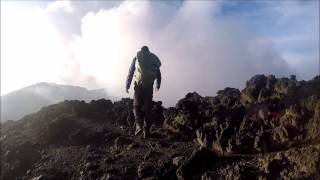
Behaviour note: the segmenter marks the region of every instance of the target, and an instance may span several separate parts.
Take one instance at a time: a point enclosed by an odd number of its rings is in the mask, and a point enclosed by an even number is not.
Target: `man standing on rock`
[[[161,78],[161,74],[160,69],[161,63],[158,57],[154,54],[150,52],[148,46],[143,46],[134,58],[129,70],[129,73],[127,77],[126,86],[126,92],[129,93],[129,89],[134,76],[134,93],[133,110],[135,118],[135,124],[136,128],[135,131],[135,135],[140,134],[143,127],[143,138],[148,138],[151,124],[152,124],[152,119],[151,114],[152,109],[153,87],[154,81],[156,78],[156,91],[160,90]]]

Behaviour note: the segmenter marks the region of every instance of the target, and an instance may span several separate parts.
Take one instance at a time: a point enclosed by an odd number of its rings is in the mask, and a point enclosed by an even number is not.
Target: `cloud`
[[[162,5],[159,10],[159,6],[147,1],[128,2],[126,1],[118,6],[107,10],[102,9],[96,13],[92,12],[88,13],[82,18],[81,33],[73,42],[75,57],[80,62],[81,68],[85,73],[94,75],[102,86],[106,87],[111,94],[120,97],[126,96],[124,92],[124,85],[130,62],[142,45],[148,45],[152,51],[156,53],[162,61],[163,84],[159,94],[155,94],[155,98],[163,100],[166,105],[172,105],[189,91],[197,91],[203,95],[215,95],[216,91],[226,86],[241,87],[248,78],[257,73],[284,75],[290,74],[290,68],[274,48],[272,41],[259,35],[245,26],[245,22],[241,22],[231,18],[219,18],[214,15],[220,10],[220,3],[203,1],[185,1],[181,7],[173,7]],[[169,15],[162,15],[166,13],[153,13],[167,11]]]
[[[63,69],[61,69],[62,71],[59,78],[60,78],[60,80],[66,84],[73,85],[81,86],[82,87],[86,87],[92,89],[96,89],[101,88],[100,84],[97,81],[96,77],[92,75],[88,74],[85,74],[81,69],[79,62],[75,61],[67,61],[69,62],[65,64]]]
[[[221,1],[176,1],[172,2],[150,1],[97,1],[90,3],[86,1],[66,1],[62,3],[53,2],[42,8],[32,9],[32,13],[38,12],[37,16],[25,18],[25,14],[13,15],[18,19],[11,19],[1,17],[1,24],[4,29],[0,37],[7,37],[2,41],[6,45],[0,49],[7,53],[0,58],[6,60],[2,69],[6,69],[4,80],[13,87],[18,82],[25,84],[40,81],[52,81],[60,83],[83,86],[90,89],[105,88],[109,94],[117,98],[126,97],[124,86],[129,67],[133,58],[142,45],[148,45],[151,51],[158,55],[163,63],[161,69],[163,77],[162,86],[160,92],[154,94],[156,100],[162,100],[166,106],[173,105],[188,92],[196,91],[203,95],[215,95],[216,91],[227,86],[242,88],[246,80],[255,74],[274,74],[278,76],[287,76],[291,74],[300,74],[302,78],[312,76],[312,73],[300,73],[308,67],[314,67],[314,52],[309,55],[298,53],[302,48],[313,49],[305,36],[300,36],[307,31],[298,32],[279,27],[287,26],[304,13],[305,9],[292,10],[288,15],[282,15],[282,11],[273,4],[266,3],[267,8],[260,7],[258,11],[252,11],[237,12],[238,6],[244,3],[229,3],[236,7],[231,14],[227,14],[224,10],[226,3]],[[298,25],[303,26],[307,23],[300,17]],[[293,42],[305,44],[294,46],[298,50],[293,52]],[[20,71],[24,76],[22,80],[15,74]],[[309,63],[302,67],[302,61],[307,58]],[[23,65],[21,69],[14,70],[19,63]],[[16,47],[13,42],[24,42]],[[17,55],[13,55],[14,50],[21,52]],[[305,30],[313,29],[308,25]],[[311,33],[310,38],[316,37]],[[12,26],[16,22],[18,26]]]
[[[46,6],[46,11],[49,13],[54,12],[61,9],[65,12],[70,13],[74,12],[73,11],[73,7],[71,6],[71,2],[67,0],[63,0],[65,1],[56,1],[48,4],[47,8]]]
[[[59,0],[50,3],[46,5],[44,9],[47,13],[46,14],[49,20],[54,23],[55,27],[60,30],[59,31],[64,38],[70,40],[72,39],[72,34],[81,34],[81,19],[89,12],[97,12],[102,9],[109,9],[118,5],[122,2],[120,1],[79,1],[65,0],[61,1]]]
[[[310,79],[319,73],[319,63],[320,56],[319,51],[320,47],[319,36],[319,1],[310,1],[306,2],[300,1],[291,1],[287,3],[282,3],[276,7],[274,4],[274,10],[280,14],[280,18],[277,18],[276,22],[279,29],[284,29],[282,32],[282,36],[273,38],[273,40],[277,46],[276,47],[290,66],[291,68],[295,70],[298,77],[302,79]]]
[[[59,35],[58,30],[54,28],[53,24],[48,21],[46,12],[42,8],[22,9],[24,8],[18,9],[8,2],[1,2],[1,93],[6,93],[19,88],[35,83],[43,81],[56,81],[60,70],[67,58],[68,54],[64,40]]]
[[[258,1],[249,1],[247,2],[225,2],[222,15],[244,20],[247,22],[248,26],[258,32],[262,36],[269,38],[273,43],[274,47],[294,71],[299,79],[311,79],[317,74],[319,74],[319,16],[319,1],[266,1],[262,2]]]

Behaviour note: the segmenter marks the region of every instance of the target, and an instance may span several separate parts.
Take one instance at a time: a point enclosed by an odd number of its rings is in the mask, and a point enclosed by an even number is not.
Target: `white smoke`
[[[150,49],[160,57],[163,65],[161,69],[163,77],[162,86],[159,94],[155,94],[155,98],[164,101],[166,105],[173,105],[178,99],[183,97],[187,92],[196,91],[203,95],[215,95],[216,91],[227,86],[242,87],[246,80],[255,74],[260,73],[282,75],[288,75],[290,71],[286,63],[272,46],[271,40],[265,39],[246,27],[245,23],[231,19],[214,17],[219,10],[219,3],[207,1],[186,1],[177,10],[167,6],[161,6],[170,13],[170,16],[157,13],[159,6],[147,1],[138,1],[132,2],[126,1],[118,6],[107,10],[101,10],[96,13],[90,12],[82,19],[81,34],[74,39],[73,43],[75,58],[79,63],[83,72],[93,75],[102,87],[106,87],[108,92],[113,96],[126,97],[124,86],[129,67],[133,58],[142,45],[148,45]]]
[[[249,25],[245,18],[234,16],[220,16],[223,1],[186,1],[176,2],[144,1],[125,1],[115,3],[111,1],[98,1],[92,3],[88,1],[65,1],[51,3],[43,8],[37,8],[31,13],[20,11],[10,11],[7,5],[1,7],[1,38],[1,44],[5,44],[1,48],[1,69],[1,84],[5,84],[7,91],[15,88],[24,86],[41,81],[53,81],[59,83],[82,86],[90,89],[105,88],[109,95],[117,98],[130,96],[125,93],[125,82],[130,64],[137,51],[144,45],[149,46],[150,50],[159,56],[162,63],[161,71],[163,78],[160,92],[154,94],[156,100],[162,100],[166,106],[173,105],[188,92],[196,91],[202,95],[214,96],[216,91],[227,86],[241,88],[250,77],[256,74],[274,74],[278,76],[286,76],[297,73],[290,68],[294,64],[295,70],[306,70],[301,65],[302,60],[305,56],[283,54],[275,44],[274,39],[263,36]],[[309,68],[315,64],[312,59],[308,65]],[[133,91],[131,87],[130,92],[131,98]],[[296,60],[296,64],[290,62]],[[294,59],[289,61],[288,57]]]

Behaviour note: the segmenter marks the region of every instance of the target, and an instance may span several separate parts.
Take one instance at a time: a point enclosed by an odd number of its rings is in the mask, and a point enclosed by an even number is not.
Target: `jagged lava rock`
[[[28,115],[16,122],[10,121],[1,124],[1,179],[137,179],[141,178],[150,179],[320,179],[320,131],[320,76],[308,81],[299,81],[293,76],[289,78],[277,78],[272,75],[257,75],[250,79],[243,90],[228,88],[218,91],[215,97],[203,97],[195,92],[187,94],[175,107],[163,108],[161,102],[153,102],[152,114],[154,119],[154,124],[151,129],[151,138],[143,140],[138,136],[133,136],[134,128],[134,119],[132,111],[132,99],[126,98],[116,102],[103,99],[92,101],[88,103],[81,101],[64,101],[51,106],[43,107],[39,112]]]

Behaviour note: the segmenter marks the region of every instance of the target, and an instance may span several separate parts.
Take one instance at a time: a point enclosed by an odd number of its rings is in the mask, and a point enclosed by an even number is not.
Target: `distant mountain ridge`
[[[89,101],[95,99],[108,98],[108,96],[104,89],[89,90],[85,88],[77,86],[66,85],[62,85],[54,83],[40,82],[15,91],[5,95],[1,96],[1,121],[3,122],[9,120],[17,120],[28,114],[33,113],[41,109],[41,107],[53,104],[65,100],[80,100]]]

